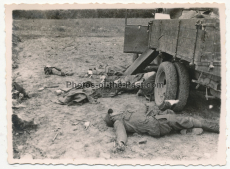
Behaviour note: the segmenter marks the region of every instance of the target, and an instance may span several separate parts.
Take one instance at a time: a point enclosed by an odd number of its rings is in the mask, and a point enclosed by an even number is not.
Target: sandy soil
[[[103,120],[108,108],[122,109],[126,104],[130,103],[143,104],[148,102],[142,97],[138,97],[134,94],[126,93],[113,98],[98,98],[99,104],[93,104],[87,103],[81,106],[70,106],[54,104],[51,100],[57,98],[54,92],[57,89],[48,89],[38,92],[38,88],[52,84],[58,84],[60,89],[66,87],[66,81],[80,83],[90,79],[78,77],[87,73],[88,67],[94,67],[98,64],[119,65],[126,65],[131,64],[132,59],[131,54],[123,54],[123,36],[97,37],[79,37],[75,36],[57,37],[39,37],[33,38],[28,39],[24,38],[13,51],[18,63],[19,68],[13,70],[13,78],[27,90],[25,91],[34,93],[34,97],[24,101],[26,108],[14,110],[13,113],[21,115],[29,119],[34,118],[35,122],[39,124],[38,129],[21,133],[13,132],[13,139],[14,158],[55,159],[70,159],[87,158],[124,159],[161,159],[190,160],[215,159],[217,151],[218,137],[220,135],[206,132],[201,135],[181,135],[177,133],[159,138],[154,138],[146,135],[140,136],[147,139],[147,143],[142,145],[138,144],[140,137],[134,134],[128,135],[128,140],[127,147],[125,152],[114,152],[113,147],[115,138],[114,129],[106,126]],[[220,115],[219,102],[216,100],[205,101],[204,93],[200,91],[191,91],[188,103],[181,115],[186,115],[193,116],[197,118],[206,118],[210,120],[218,120]],[[56,66],[67,71],[72,71],[76,74],[68,77],[52,76],[45,75],[43,69],[46,64]],[[90,122],[89,130],[84,129],[83,123],[78,120],[85,120]],[[60,133],[53,142],[52,140],[59,130]],[[213,105],[213,109],[209,109],[209,105]],[[95,82],[99,77],[94,76]],[[153,107],[156,104],[152,102]]]

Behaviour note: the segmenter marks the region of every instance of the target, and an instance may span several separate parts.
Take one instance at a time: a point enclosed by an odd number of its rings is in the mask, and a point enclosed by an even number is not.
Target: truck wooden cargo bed
[[[152,49],[157,51],[166,53],[174,57],[188,62],[195,65],[196,70],[220,77],[221,61],[220,30],[219,19],[203,19],[197,18],[195,19],[182,19],[154,20],[149,22],[148,26],[134,25],[126,25],[125,32],[124,53],[142,53],[148,49]]]

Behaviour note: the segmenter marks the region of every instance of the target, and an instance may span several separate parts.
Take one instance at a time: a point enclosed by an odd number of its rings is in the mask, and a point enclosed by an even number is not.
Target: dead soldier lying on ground
[[[153,101],[154,99],[154,92],[155,78],[156,72],[152,71],[152,72],[145,73],[141,73],[134,75],[130,75],[122,76],[118,79],[113,82],[117,85],[122,84],[124,85],[119,88],[117,88],[115,95],[116,95],[120,92],[129,92],[134,90],[138,90],[137,95],[138,96],[145,96],[146,99],[150,101]]]
[[[114,127],[116,133],[116,137],[117,149],[123,151],[127,142],[127,132],[132,133],[144,134],[148,134],[154,137],[160,137],[168,134],[174,131],[180,131],[181,134],[188,134],[186,133],[195,134],[202,134],[203,130],[216,133],[219,133],[219,124],[216,122],[210,122],[203,119],[199,120],[192,117],[187,116],[183,116],[175,114],[172,110],[168,109],[164,111],[156,110],[149,110],[148,106],[144,105],[145,104],[139,105],[131,104],[125,106],[125,111],[121,112],[116,112],[112,110],[114,109],[109,109],[107,114],[104,119],[108,127]],[[164,101],[168,108],[179,102],[174,100]]]
[[[44,71],[46,75],[52,75],[67,76],[71,76],[75,73],[69,72],[63,72],[60,68],[49,66],[51,65],[47,65],[44,67]]]

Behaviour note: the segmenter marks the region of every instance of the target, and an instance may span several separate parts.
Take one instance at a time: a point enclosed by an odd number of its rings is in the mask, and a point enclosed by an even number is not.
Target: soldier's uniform
[[[105,115],[105,120],[108,126],[112,127],[112,125],[115,129],[118,143],[127,143],[127,136],[126,132],[145,134],[149,134],[150,136],[157,137],[163,136],[168,134],[172,131],[179,131],[184,129],[201,128],[204,130],[212,132],[219,133],[219,123],[209,122],[205,120],[199,120],[192,117],[188,117],[177,115],[173,111],[168,109],[163,112],[159,111],[160,112],[153,111],[149,113],[145,110],[138,112],[128,110],[119,114],[112,115],[115,113]]]

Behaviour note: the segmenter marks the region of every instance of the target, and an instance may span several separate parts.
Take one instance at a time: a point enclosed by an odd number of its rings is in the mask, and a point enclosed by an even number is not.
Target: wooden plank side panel
[[[183,27],[182,22],[185,25],[185,24],[186,23],[181,21],[181,25],[179,34],[177,50],[177,57],[185,60],[190,62],[191,60],[192,62],[193,55],[193,51],[195,46],[196,34],[196,29],[192,29]]]
[[[199,50],[199,53],[197,49],[196,54],[196,55],[200,55],[200,60],[196,60],[196,61],[205,62],[220,62],[221,60],[221,52],[219,51],[215,51],[211,48],[205,48],[204,50],[200,52]],[[210,44],[210,47],[217,48],[216,44],[214,47],[211,41],[207,41],[204,43],[208,46],[207,44]]]
[[[125,28],[125,33],[124,48],[124,52],[127,53],[143,53],[148,47],[148,37],[147,26],[129,25],[128,24]]]
[[[215,30],[220,32],[220,20],[218,19],[206,19],[202,22],[207,25],[206,28],[206,30],[211,30],[215,29]]]
[[[194,59],[195,62],[208,62],[212,61],[217,62],[221,61],[220,40],[220,33],[219,20],[213,19],[203,19],[200,18],[196,19],[188,19],[180,20],[180,29],[178,37],[178,47],[176,42],[177,36],[178,24],[179,20],[154,20],[152,25],[151,34],[151,40],[149,46],[151,47],[173,55],[175,54],[177,47],[177,57],[181,58],[188,61],[192,61]],[[206,27],[199,26],[197,34],[197,40],[195,43],[196,37],[196,30],[197,28],[196,23],[202,24],[206,24]],[[214,43],[215,40],[215,45]]]
[[[195,39],[189,38],[187,38],[179,37],[178,41],[177,52],[177,57],[178,57],[185,60],[190,62],[191,61],[192,61],[194,53],[195,41]]]
[[[166,36],[170,36],[176,38],[177,38],[178,34],[178,31],[175,29],[177,28],[173,29],[163,29],[161,35]]]
[[[196,30],[196,24],[199,19],[183,19],[185,20],[181,20],[181,24],[180,28],[183,30],[184,29],[189,29]]]
[[[195,39],[180,38],[178,40],[178,46],[191,49],[194,49],[195,43]]]
[[[214,45],[213,47],[213,41],[204,41],[203,44],[203,48],[201,57],[200,62],[212,62],[213,60],[214,48],[213,50]]]
[[[179,20],[169,20],[165,19],[167,20],[162,20],[162,27],[165,29],[176,28],[178,26]]]
[[[197,39],[196,38],[196,30],[194,29],[187,29],[183,28],[185,29],[180,28],[179,37],[180,38]]]
[[[207,26],[203,26],[202,30],[198,30],[197,46],[196,48],[194,61],[197,62],[213,62],[217,61],[218,63],[221,59],[220,52],[220,37],[219,20],[215,19],[205,19],[202,24]]]
[[[205,31],[205,41],[203,41],[202,55],[201,56],[200,62],[205,62],[209,61],[210,62],[219,61],[221,60],[220,51],[221,50],[220,47],[220,32],[215,30]],[[208,36],[206,35],[207,33],[208,35]]]
[[[150,27],[151,30],[149,31],[151,32],[150,37],[151,41],[150,39],[149,46],[151,48],[156,48],[154,49],[158,48],[159,44],[158,45],[158,40],[161,35],[160,33],[161,27],[161,20],[154,20],[152,23],[152,25]]]
[[[211,62],[213,61],[220,62],[221,60],[220,43],[218,43],[214,45],[212,41],[208,41],[202,42],[203,41],[198,41],[197,44],[197,49],[195,53],[195,57],[194,61],[199,62]],[[214,48],[216,49],[214,52]]]
[[[175,55],[177,43],[178,29],[179,21],[171,20],[163,20],[162,23],[161,36],[159,40],[159,45],[158,50],[165,52],[172,55]]]
[[[185,60],[189,62],[192,61],[193,57],[193,53],[194,49],[192,48],[187,48],[180,46],[178,46],[177,49],[177,57],[178,57]]]
[[[201,57],[203,53],[203,49],[205,48],[205,31],[203,30],[198,30],[198,32],[196,46],[195,54],[194,59],[195,62],[199,62],[201,61]]]
[[[178,20],[163,20],[162,23],[161,31],[161,35],[163,34],[165,36],[172,36],[176,38],[178,34],[178,30],[179,22]]]
[[[176,47],[177,41],[175,37],[171,36],[162,36],[162,37],[159,41],[159,46],[158,50],[163,51],[161,52],[165,52],[169,54],[174,55],[176,51]]]
[[[211,29],[207,30],[207,27],[205,30],[204,36],[205,40],[214,41],[220,41],[220,31],[214,29],[210,30]]]

